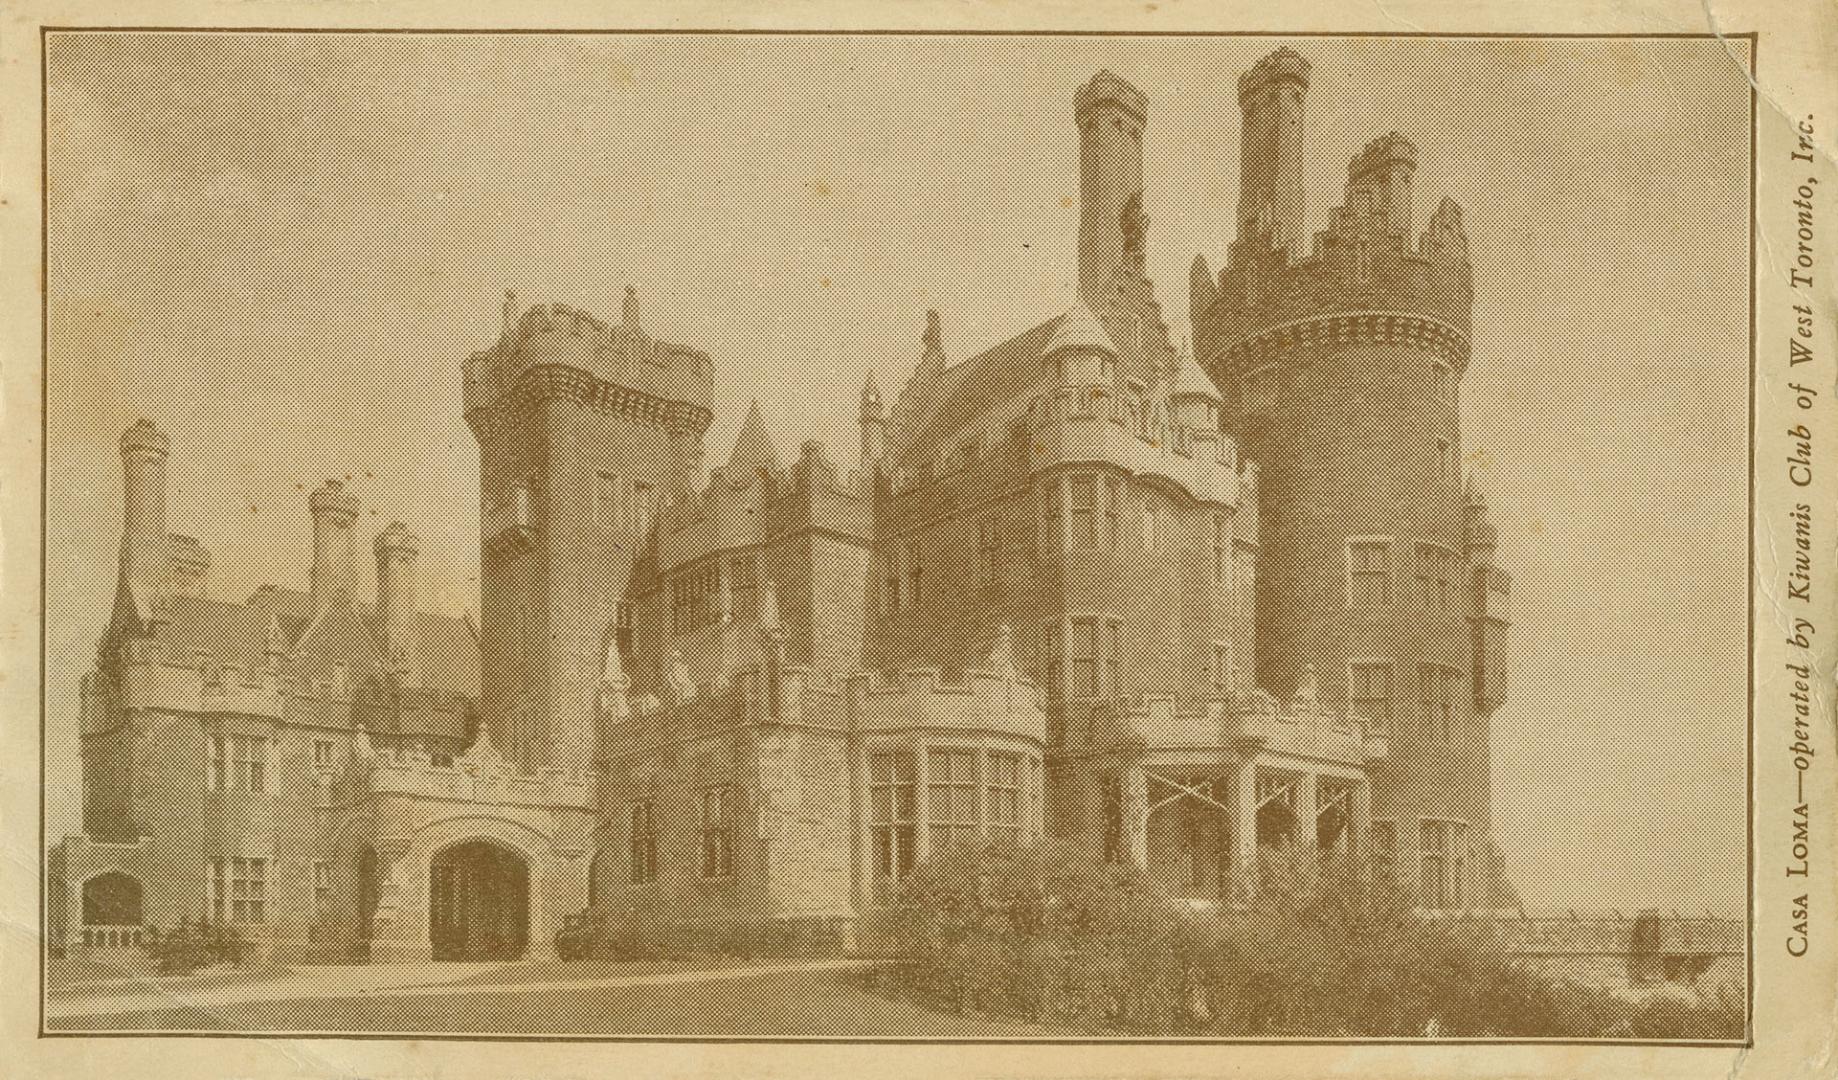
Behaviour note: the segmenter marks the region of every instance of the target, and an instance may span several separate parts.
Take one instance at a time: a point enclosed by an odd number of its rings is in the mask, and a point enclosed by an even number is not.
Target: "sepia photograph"
[[[42,1034],[880,1042],[1537,1041],[1739,1047],[1751,1040],[1754,35],[438,32],[67,28],[42,32],[44,260]]]

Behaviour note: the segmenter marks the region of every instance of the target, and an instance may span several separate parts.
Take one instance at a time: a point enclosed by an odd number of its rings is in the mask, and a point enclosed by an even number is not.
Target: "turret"
[[[210,555],[196,538],[188,536],[170,535],[168,540],[170,587],[175,595],[199,598],[204,597],[210,562]]]
[[[1109,386],[1114,382],[1115,348],[1106,332],[1093,314],[1082,304],[1063,315],[1043,354],[1045,361],[1056,374],[1061,385],[1080,387],[1096,387]]]
[[[165,524],[166,468],[170,446],[169,437],[149,420],[141,419],[125,431],[119,443],[124,473],[124,523],[120,565],[121,581],[149,600],[165,588],[170,574],[169,545]]]
[[[1311,67],[1303,57],[1286,47],[1272,52],[1239,79],[1239,97],[1243,117],[1238,242],[1259,242],[1297,257],[1301,253],[1305,208],[1303,169],[1303,105]]]
[[[337,480],[329,480],[310,495],[308,500],[313,526],[313,555],[310,592],[313,610],[316,614],[342,593],[347,599],[354,593],[355,573],[353,528],[358,512],[357,499]]]
[[[416,562],[418,554],[418,539],[400,522],[395,522],[376,537],[374,544],[377,563],[377,613],[378,635],[393,674],[405,675],[411,672],[415,653],[416,610]]]
[[[1222,400],[1217,388],[1187,350],[1183,350],[1178,359],[1178,365],[1168,397],[1171,423],[1178,430],[1186,432],[1187,436],[1216,439],[1220,432]]]
[[[861,464],[862,476],[871,478],[879,472],[885,460],[888,444],[886,408],[871,372],[866,379],[862,393],[859,421],[861,428]]]
[[[1409,238],[1412,228],[1411,183],[1417,163],[1417,147],[1395,131],[1370,141],[1350,163],[1346,202],[1349,210],[1369,209],[1385,220],[1387,232]]]
[[[1088,306],[1101,307],[1118,272],[1142,256],[1145,219],[1142,214],[1142,142],[1147,100],[1134,86],[1108,71],[1100,71],[1076,94],[1076,116],[1080,134],[1081,187],[1079,257],[1079,295]]]

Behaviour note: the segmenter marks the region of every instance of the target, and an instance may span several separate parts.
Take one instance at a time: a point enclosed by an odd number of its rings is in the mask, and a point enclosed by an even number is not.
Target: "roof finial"
[[[622,309],[622,321],[625,326],[632,329],[637,329],[639,324],[639,304],[635,287],[628,284],[626,288]]]
[[[923,343],[928,351],[938,350],[942,348],[941,322],[939,313],[935,308],[927,311],[927,324],[923,339]]]

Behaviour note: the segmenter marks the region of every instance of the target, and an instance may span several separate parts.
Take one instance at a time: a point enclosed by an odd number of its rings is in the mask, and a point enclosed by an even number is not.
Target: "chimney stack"
[[[1098,311],[1104,308],[1117,273],[1142,253],[1142,140],[1146,117],[1146,98],[1135,87],[1109,71],[1101,71],[1076,92],[1075,107],[1080,136],[1080,174],[1079,295],[1086,305]]]
[[[412,670],[415,645],[416,601],[416,561],[418,554],[418,539],[400,522],[394,522],[375,538],[378,586],[377,609],[379,634],[393,673],[406,674]]]
[[[150,421],[142,418],[124,432],[119,443],[124,473],[124,523],[120,567],[123,584],[136,588],[149,600],[166,587],[170,573],[169,548],[165,524],[166,468],[170,445],[169,437]]]
[[[1238,242],[1267,241],[1273,249],[1282,249],[1293,258],[1301,256],[1305,205],[1303,173],[1303,108],[1311,67],[1304,57],[1285,47],[1270,53],[1239,78],[1239,98],[1243,115]]]
[[[313,559],[311,575],[311,598],[313,613],[317,614],[341,594],[349,601],[354,592],[355,573],[353,528],[358,512],[357,499],[337,480],[330,480],[310,494],[308,501],[313,523]]]

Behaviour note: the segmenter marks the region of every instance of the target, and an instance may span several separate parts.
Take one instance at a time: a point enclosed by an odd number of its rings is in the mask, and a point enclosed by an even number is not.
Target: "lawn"
[[[1016,1022],[953,1016],[865,991],[854,972],[830,972],[744,977],[684,985],[658,985],[589,990],[526,990],[458,995],[417,995],[411,991],[352,998],[237,1003],[206,1010],[183,1008],[51,1021],[49,1031],[157,1031],[494,1034],[768,1038],[779,1037],[953,1038],[1050,1036],[1056,1033]],[[554,978],[563,978],[580,965],[558,965]]]

